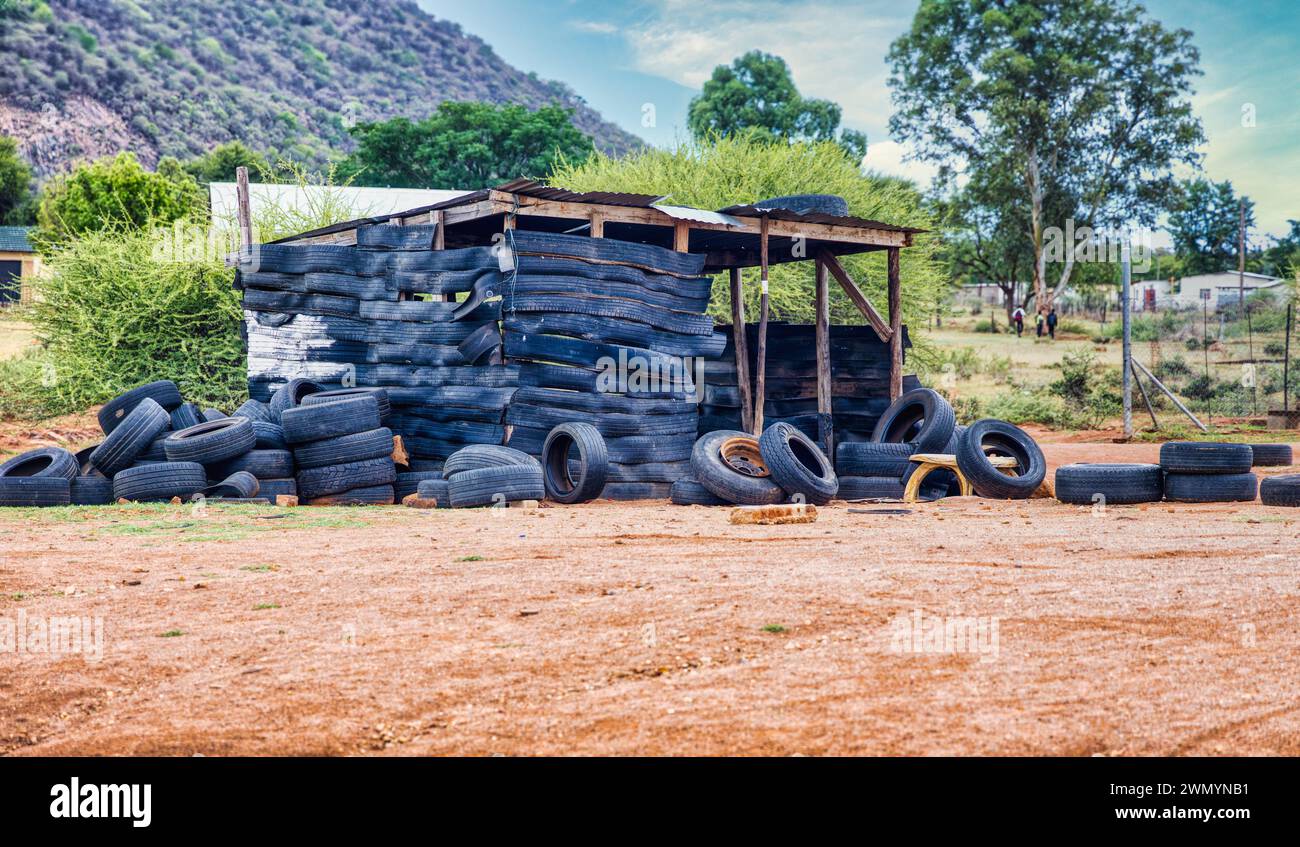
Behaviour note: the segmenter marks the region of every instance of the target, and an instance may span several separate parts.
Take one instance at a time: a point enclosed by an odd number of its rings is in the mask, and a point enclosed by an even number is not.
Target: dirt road
[[[91,633],[74,654],[0,652],[0,751],[11,754],[1103,754],[1300,754],[1300,581],[1296,553],[1300,514],[1257,505],[1111,507],[1103,514],[1046,500],[1007,503],[958,498],[893,515],[851,512],[845,503],[827,507],[815,525],[731,527],[725,510],[652,503],[515,510],[300,509],[210,508],[205,516],[183,506],[0,513],[0,624],[26,627],[58,617],[87,617]],[[1156,446],[1047,445],[1052,461],[1152,458]]]

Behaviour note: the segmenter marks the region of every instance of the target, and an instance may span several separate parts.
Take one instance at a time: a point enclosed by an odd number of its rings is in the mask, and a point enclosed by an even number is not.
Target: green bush
[[[895,178],[862,175],[858,166],[837,143],[770,143],[746,137],[728,137],[705,145],[683,145],[675,150],[644,148],[621,159],[598,154],[578,164],[562,158],[548,182],[575,191],[616,191],[668,196],[671,203],[710,210],[785,194],[828,193],[844,196],[854,216],[932,231],[914,235],[912,247],[901,250],[902,305],[905,318],[919,325],[933,315],[950,288],[950,279],[936,254],[939,244],[934,221],[915,185]],[[810,323],[814,316],[814,262],[798,261],[771,266],[770,302],[773,319]],[[883,312],[886,301],[886,250],[841,257],[842,263],[870,300]],[[864,318],[834,283],[830,294],[833,323],[862,325]],[[730,323],[730,296],[725,274],[716,276],[710,314],[722,322]],[[756,317],[759,293],[756,268],[745,270],[746,314]]]
[[[991,320],[979,320],[973,326],[973,331],[977,333],[1001,333],[1006,331]]]
[[[1001,394],[985,404],[984,413],[988,416],[1018,424],[1025,423],[1038,423],[1055,428],[1072,428],[1075,420],[1059,397],[1053,396],[1042,389],[1033,390],[1021,389]]]
[[[187,399],[229,410],[245,398],[244,361],[239,331],[242,315],[238,292],[232,290],[233,274],[218,257],[204,258],[162,238],[161,232],[118,229],[87,234],[51,256],[47,274],[34,281],[35,303],[26,313],[42,346],[23,357],[0,364],[0,418],[40,417],[77,411],[146,381],[167,378],[175,381]]]

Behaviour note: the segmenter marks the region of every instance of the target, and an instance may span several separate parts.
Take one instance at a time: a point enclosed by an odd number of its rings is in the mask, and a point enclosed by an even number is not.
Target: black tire
[[[643,436],[668,436],[697,432],[699,417],[694,411],[678,414],[635,414],[592,412],[565,409],[542,405],[511,403],[506,412],[506,422],[512,425],[548,430],[564,423],[583,422],[594,426],[606,437]]]
[[[464,362],[469,365],[483,364],[491,355],[495,351],[501,348],[502,340],[499,327],[495,324],[486,324],[469,336],[457,346],[457,353]]]
[[[406,225],[376,224],[360,227],[356,230],[357,246],[390,250],[431,250],[437,224],[416,224]]]
[[[391,485],[396,480],[396,471],[392,458],[385,457],[301,470],[296,477],[299,496],[308,500],[357,488]]]
[[[893,476],[840,476],[837,499],[852,501],[883,498],[894,499],[902,499],[905,487],[900,478]]]
[[[14,477],[0,477],[0,507],[49,507],[70,505],[70,482],[67,478],[59,476],[16,476]]]
[[[180,406],[183,402],[179,390],[173,381],[161,380],[137,387],[111,400],[102,407],[97,416],[101,428],[106,435],[111,433],[144,398],[152,399],[165,410],[170,411]]]
[[[394,486],[396,501],[401,502],[406,496],[418,492],[419,484],[426,481],[433,481],[442,480],[441,471],[403,471],[399,469]]]
[[[94,467],[90,459],[91,455],[101,445],[96,444],[83,448],[74,454],[78,462],[81,475],[91,475],[99,472]]]
[[[171,429],[178,431],[197,425],[206,420],[198,406],[192,403],[184,403],[170,412]]]
[[[780,209],[794,212],[801,215],[821,214],[847,218],[849,212],[847,200],[841,196],[828,194],[799,194],[763,199],[748,205],[763,209]]]
[[[1259,488],[1260,499],[1264,505],[1287,507],[1300,507],[1300,474],[1289,474],[1264,478],[1260,483]]]
[[[963,474],[979,496],[996,499],[1027,499],[1033,495],[1046,477],[1046,461],[1036,442],[1021,429],[1009,423],[993,419],[983,419],[969,425],[958,444],[956,454],[957,463]],[[1017,459],[1017,476],[1007,476],[988,462],[988,454],[1007,456]]]
[[[210,421],[219,420],[229,416],[220,410],[213,408],[206,408],[202,410],[202,417],[204,421]]]
[[[557,502],[567,504],[587,502],[598,497],[605,486],[609,470],[609,461],[604,439],[595,427],[585,423],[567,423],[553,428],[547,437],[542,450],[542,465],[544,473],[544,484],[547,496]],[[576,449],[578,455],[575,463],[570,462],[571,451]],[[576,463],[576,478],[573,470]]]
[[[260,482],[252,473],[240,470],[224,476],[220,482],[205,487],[202,492],[205,496],[214,497],[248,499],[258,496],[260,489]]]
[[[686,335],[709,336],[714,335],[714,322],[708,315],[663,309],[635,300],[562,294],[515,294],[504,299],[503,308],[506,313],[539,313],[545,315],[572,314],[607,320],[631,321],[671,333]]]
[[[946,448],[956,426],[955,415],[951,406],[943,397],[933,390],[923,388],[906,392],[891,404],[876,424],[871,440],[875,442],[900,443],[912,443],[916,453],[940,453]]]
[[[259,479],[259,496],[266,497],[271,503],[275,503],[275,498],[280,495],[297,496],[297,489],[296,480],[292,478],[282,478],[278,479]]]
[[[765,429],[759,439],[759,448],[773,480],[788,494],[822,506],[833,498],[838,490],[838,480],[829,460],[813,440],[790,424],[777,423]]]
[[[900,479],[914,466],[909,457],[915,452],[913,444],[907,443],[872,442],[842,442],[836,446],[836,472],[841,476],[878,477],[892,477]]]
[[[270,423],[279,424],[278,416],[272,413],[268,404],[250,398],[233,412],[231,417],[241,417],[250,420],[258,420]]]
[[[1254,456],[1251,446],[1245,444],[1202,442],[1167,442],[1160,447],[1160,465],[1166,472],[1184,474],[1240,474],[1249,472],[1253,464]]]
[[[266,449],[254,449],[237,456],[215,463],[205,464],[212,479],[222,479],[239,472],[247,472],[259,479],[290,478],[295,472],[295,458],[288,450]]]
[[[450,508],[449,482],[445,480],[426,480],[419,483],[416,491],[421,499],[436,499],[437,508]]]
[[[169,500],[176,496],[186,500],[195,493],[203,490],[207,485],[206,473],[202,465],[194,462],[178,462],[156,463],[125,469],[113,477],[113,498],[135,501],[150,501]]]
[[[689,460],[679,462],[655,462],[635,464],[619,464],[611,462],[608,466],[607,482],[658,482],[671,483],[684,478],[690,478],[691,468]]]
[[[516,464],[493,467],[485,467],[461,471],[449,478],[449,501],[452,508],[478,507],[524,500],[543,500],[546,494],[542,468],[536,462],[531,464]]]
[[[785,493],[777,482],[768,476],[768,470],[751,461],[734,466],[725,460],[720,451],[724,445],[733,440],[745,440],[752,458],[760,455],[757,439],[745,432],[729,430],[718,430],[699,437],[692,450],[691,470],[695,479],[717,496],[731,503],[742,505],[769,505],[783,502]]]
[[[692,505],[713,506],[728,505],[727,501],[718,497],[694,479],[687,478],[678,480],[672,484],[670,495],[671,502],[680,505]]]
[[[613,239],[594,239],[589,237],[536,231],[512,230],[508,239],[511,249],[519,253],[530,253],[590,260],[627,265],[646,269],[654,273],[697,276],[703,271],[705,255],[674,251],[667,248]]]
[[[458,450],[447,458],[442,469],[444,478],[450,480],[462,472],[493,467],[502,467],[519,465],[536,467],[540,472],[541,466],[537,459],[518,450],[509,447],[481,444],[483,445],[470,445]]]
[[[70,504],[75,505],[107,505],[113,502],[113,489],[112,480],[99,475],[86,475],[73,478],[70,482]]]
[[[670,498],[672,488],[672,484],[664,482],[609,482],[601,494],[601,499],[620,501],[662,500]]]
[[[205,422],[169,435],[164,442],[164,449],[168,460],[172,462],[196,462],[202,464],[216,464],[254,450],[256,437],[250,420],[240,417],[233,417],[217,421]]]
[[[325,390],[323,386],[304,378],[295,378],[284,385],[273,394],[269,403],[269,409],[272,415],[278,418],[287,410],[299,406],[302,402],[303,398]]]
[[[165,450],[165,440],[172,433],[165,431],[154,439],[146,450],[136,457],[135,462],[164,462],[168,460]]]
[[[38,449],[19,454],[0,464],[0,477],[59,477],[70,480],[79,476],[81,466],[76,455],[65,449],[56,447]]]
[[[251,421],[255,437],[255,449],[276,450],[288,450],[288,445],[284,438],[283,430],[280,425],[258,420]]]
[[[381,428],[378,401],[373,395],[361,395],[319,404],[288,409],[280,416],[286,442],[294,445],[372,430]]]
[[[366,300],[392,300],[397,298],[397,287],[390,284],[386,277],[364,278],[352,275],[327,272],[307,273],[301,277],[302,287],[305,292],[337,295]]]
[[[1256,499],[1259,488],[1257,476],[1252,473],[1200,473],[1166,472],[1164,482],[1164,496],[1166,500],[1177,502],[1201,503],[1210,502],[1250,502]]]
[[[655,415],[693,415],[698,407],[686,400],[654,398],[607,393],[592,393],[541,387],[526,386],[518,389],[511,400],[512,404],[569,409],[591,413],[608,414]]]
[[[307,406],[315,405],[358,396],[373,396],[377,402],[381,422],[387,419],[392,413],[392,405],[387,389],[374,387],[350,388],[329,390],[310,394],[303,398],[300,405]]]
[[[402,301],[361,301],[358,315],[364,320],[388,320],[418,322],[444,322],[451,321],[458,304],[453,302],[418,300],[406,300]]]
[[[128,414],[106,435],[105,440],[91,453],[91,463],[107,476],[111,476],[126,468],[148,449],[158,435],[170,426],[170,418],[165,409],[151,398],[146,397],[136,404]]]
[[[1057,499],[1065,504],[1092,505],[1099,496],[1104,504],[1133,504],[1159,501],[1163,495],[1163,472],[1157,464],[1067,464],[1057,469],[1055,476],[1055,494]]]
[[[309,499],[306,505],[313,506],[356,506],[393,505],[395,501],[395,491],[392,485],[362,487],[348,490],[343,492]]]
[[[381,427],[372,430],[335,437],[298,445],[294,450],[293,458],[301,469],[343,464],[393,455],[394,439],[392,431],[387,428]]]
[[[1289,466],[1293,464],[1293,455],[1292,444],[1252,444],[1253,467],[1276,466]]]

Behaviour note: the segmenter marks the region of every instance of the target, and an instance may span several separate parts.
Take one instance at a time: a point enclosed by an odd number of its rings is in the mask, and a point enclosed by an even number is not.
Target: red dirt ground
[[[1103,514],[1046,500],[1007,502],[954,498],[897,515],[855,513],[837,502],[809,526],[731,526],[727,510],[648,503],[513,510],[297,509],[151,507],[0,513],[0,624],[62,616],[103,618],[103,658],[0,653],[0,752],[11,754],[1106,754],[1300,754],[1300,582],[1296,552],[1300,513],[1255,505],[1109,507]],[[896,623],[918,613],[926,617],[998,619],[997,650],[926,652],[895,641]],[[1157,445],[1047,444],[1050,462],[1155,459]]]

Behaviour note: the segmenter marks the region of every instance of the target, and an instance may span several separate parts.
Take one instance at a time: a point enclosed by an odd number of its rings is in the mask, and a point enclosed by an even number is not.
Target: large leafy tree
[[[1248,231],[1254,224],[1254,203],[1248,198],[1238,198],[1230,181],[1215,183],[1202,177],[1183,182],[1178,193],[1178,198],[1169,214],[1167,228],[1171,235],[1176,253],[1181,257],[1183,272],[1189,274],[1210,273],[1233,269],[1237,266],[1242,202],[1245,207],[1245,223]]]
[[[20,155],[16,139],[6,136],[0,136],[0,223],[25,223],[32,176],[30,168]]]
[[[236,169],[241,166],[249,168],[250,175],[268,173],[271,168],[267,158],[237,140],[216,146],[206,153],[185,162],[182,168],[202,184],[217,182],[233,182],[236,178]]]
[[[517,177],[545,177],[558,159],[582,162],[595,150],[592,141],[572,124],[572,111],[554,105],[532,110],[514,104],[500,105],[477,102],[443,102],[432,116],[418,122],[400,118],[356,125],[351,131],[359,147],[341,163],[339,174],[360,184],[405,187],[457,189],[483,189]]]
[[[116,156],[81,165],[68,174],[56,177],[47,183],[41,196],[37,217],[36,242],[45,249],[59,246],[80,235],[111,228],[141,228],[156,224],[166,224],[202,212],[203,192],[198,184],[175,159],[163,158],[154,173],[145,169],[131,152],[123,152]]]
[[[922,0],[911,29],[893,44],[889,55],[895,112],[889,126],[894,137],[913,146],[919,158],[938,164],[941,186],[1001,171],[1015,178],[988,202],[999,215],[1024,215],[1033,264],[1031,269],[1037,308],[1046,310],[1069,284],[1085,239],[1067,245],[1049,273],[1050,243],[1072,220],[1076,229],[1152,225],[1176,187],[1170,169],[1176,163],[1195,164],[1203,133],[1189,101],[1199,56],[1187,30],[1168,30],[1127,0]]]
[[[867,140],[864,133],[848,129],[840,130],[841,110],[839,105],[827,100],[804,98],[799,94],[784,59],[755,50],[735,59],[731,65],[719,65],[689,106],[688,125],[697,141],[703,141],[711,135],[726,136],[749,134],[762,140],[813,141],[837,141],[856,162],[866,155]]]

